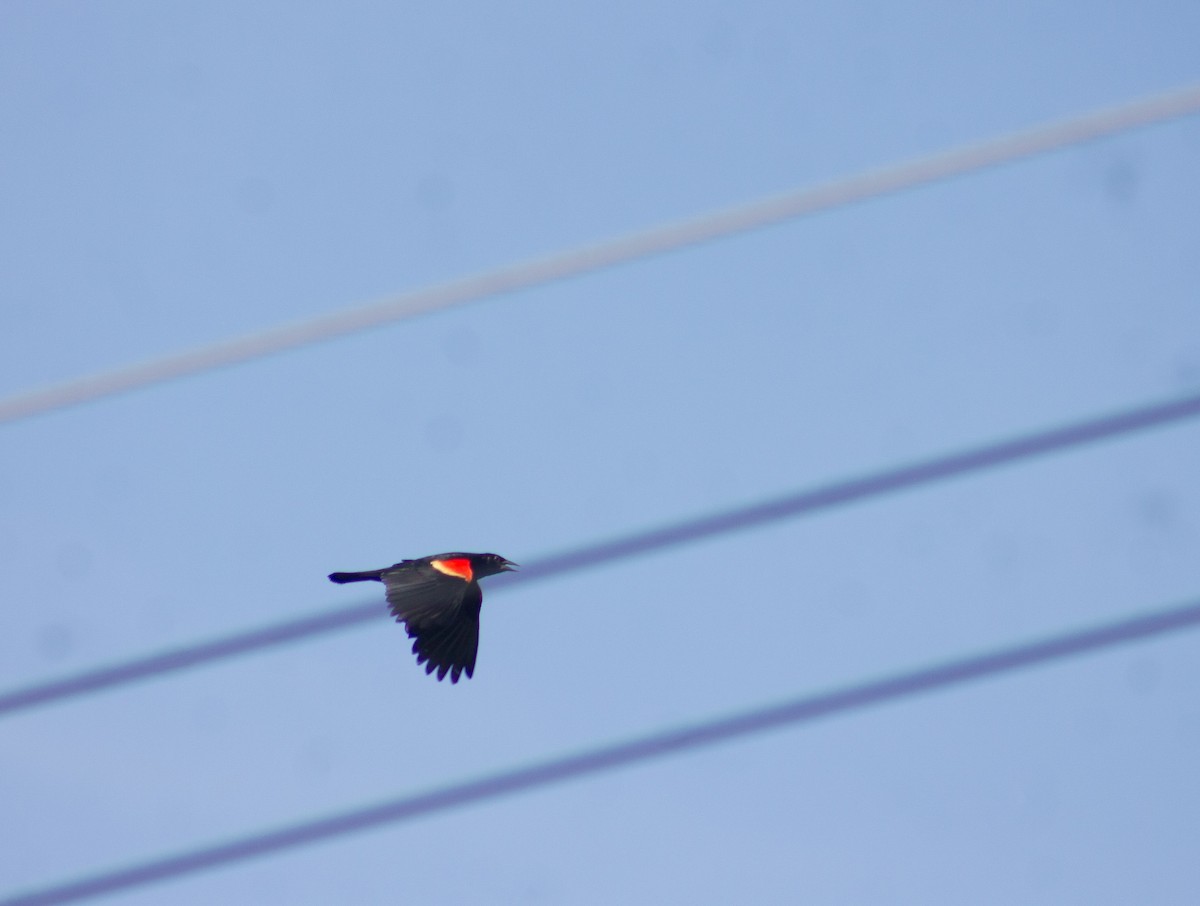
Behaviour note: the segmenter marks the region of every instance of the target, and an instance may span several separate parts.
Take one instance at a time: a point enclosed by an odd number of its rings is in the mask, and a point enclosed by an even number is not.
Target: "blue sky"
[[[0,690],[343,604],[381,599],[377,624],[5,718],[0,724],[0,895],[644,733],[1190,599],[1200,592],[1200,423],[1171,428],[488,595],[476,678],[453,687],[431,681],[414,664],[380,594],[334,586],[329,571],[374,567],[443,550],[493,550],[519,562],[838,479],[1142,403],[1200,392],[1200,121],[1182,120],[554,285],[507,295],[251,363],[0,427]],[[0,396],[92,373],[1198,82],[1200,11],[1181,4],[481,4],[8,2],[0,6]],[[1177,903],[1198,885],[1200,678],[1196,635],[1181,635],[298,850],[109,898],[112,903]]]

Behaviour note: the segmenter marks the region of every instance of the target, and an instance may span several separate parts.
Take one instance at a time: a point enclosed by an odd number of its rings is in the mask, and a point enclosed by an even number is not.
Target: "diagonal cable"
[[[1142,640],[1200,627],[1200,601],[1180,607],[1144,614],[903,673],[667,731],[451,785],[420,794],[405,796],[314,820],[305,821],[66,882],[0,900],[0,906],[56,906],[128,890],[355,833],[588,776],[769,731],[831,717]]]
[[[0,398],[0,424],[96,400],[377,327],[476,300],[568,279],[606,268],[944,180],[1200,112],[1200,85],[1194,85],[908,161],[805,189],[801,189],[502,268],[402,294],[375,302],[128,366]]]
[[[1200,415],[1200,394],[1167,402],[1147,405],[865,475],[820,486],[800,492],[553,555],[527,565],[518,573],[496,577],[494,589],[548,578],[717,536],[933,483],[1170,424]],[[383,605],[374,603],[338,608],[108,666],[0,693],[0,716],[110,688],[340,630],[382,617]]]

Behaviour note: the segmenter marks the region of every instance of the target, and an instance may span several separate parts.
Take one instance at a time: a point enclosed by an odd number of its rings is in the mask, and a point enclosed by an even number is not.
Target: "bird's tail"
[[[382,570],[371,570],[359,572],[336,572],[329,575],[328,577],[330,581],[341,584],[363,581],[374,580],[381,580]]]

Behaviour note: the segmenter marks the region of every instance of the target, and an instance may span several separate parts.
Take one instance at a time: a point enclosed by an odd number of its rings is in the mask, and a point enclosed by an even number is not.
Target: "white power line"
[[[402,294],[370,304],[279,327],[15,395],[0,401],[0,424],[269,355],[487,297],[542,285],[658,254],[961,175],[1137,128],[1200,112],[1200,84],[1090,113],[879,169],[807,189],[802,189],[590,245]]]

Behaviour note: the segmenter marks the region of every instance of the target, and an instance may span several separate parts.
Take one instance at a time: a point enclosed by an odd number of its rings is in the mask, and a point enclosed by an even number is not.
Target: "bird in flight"
[[[457,683],[462,673],[472,678],[476,660],[482,592],[479,579],[514,569],[518,566],[497,554],[451,552],[400,562],[386,568],[357,572],[336,572],[329,575],[330,580],[339,584],[373,580],[382,582],[386,588],[386,597],[391,613],[405,625],[409,637],[414,639],[412,650],[429,675],[436,669],[439,682],[449,673],[452,683]]]

